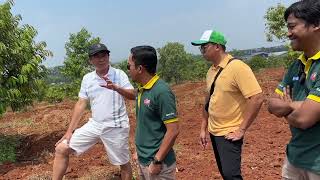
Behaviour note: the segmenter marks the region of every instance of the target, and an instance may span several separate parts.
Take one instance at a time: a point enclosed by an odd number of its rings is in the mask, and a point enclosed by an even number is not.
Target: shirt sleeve
[[[134,88],[130,82],[128,77],[126,73],[121,70],[120,71],[120,78],[121,82],[120,80],[120,85],[122,88],[129,89],[134,89]]]
[[[168,89],[160,94],[158,97],[160,115],[161,119],[165,124],[174,122],[178,121],[177,117],[176,104],[175,96],[174,95],[170,89]]]
[[[234,78],[237,85],[241,92],[245,98],[248,98],[254,95],[258,94],[262,92],[262,90],[254,74],[251,69],[248,65],[241,61],[234,61],[233,63],[235,70]]]
[[[292,63],[289,67],[287,72],[285,74],[281,82],[280,82],[275,90],[276,93],[282,96],[283,94],[283,88],[289,85],[291,88],[293,84],[292,80],[292,76],[293,77],[291,72],[292,72],[294,67],[296,66],[294,64],[296,63]]]
[[[85,75],[82,80],[80,89],[78,97],[79,96],[80,98],[87,99],[88,99],[87,82],[86,84]]]
[[[309,93],[307,97],[307,99],[310,99],[315,101],[319,103],[320,103],[320,76],[319,78],[320,73],[319,75],[320,72],[317,72],[316,77],[317,75],[316,80],[314,86],[311,88]]]

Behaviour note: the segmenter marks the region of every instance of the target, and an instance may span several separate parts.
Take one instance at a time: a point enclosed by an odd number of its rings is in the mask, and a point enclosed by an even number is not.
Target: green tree
[[[40,87],[42,83],[40,79],[45,76],[45,67],[41,64],[43,60],[52,55],[50,51],[46,49],[46,42],[35,42],[34,38],[36,37],[37,33],[36,29],[29,25],[19,25],[22,18],[20,15],[13,15],[10,8],[14,5],[13,0],[9,0],[0,5],[0,80],[0,115],[5,112],[6,109],[9,105],[13,111],[19,110],[27,105],[29,105],[37,98]]]
[[[267,59],[260,56],[253,56],[247,63],[251,68],[253,71],[257,71],[261,69],[266,68],[268,67],[268,63]]]
[[[89,46],[93,44],[98,43],[100,42],[100,38],[96,38],[92,37],[90,33],[84,28],[82,28],[79,32],[74,34],[70,34],[69,41],[67,42],[65,46],[66,52],[66,57],[64,61],[64,65],[61,69],[62,74],[64,74],[71,82],[72,87],[76,89],[72,92],[77,92],[80,88],[82,77],[87,73],[93,70],[93,68],[90,64],[89,62],[88,51]],[[72,95],[74,96],[78,95],[76,93]]]
[[[267,40],[270,41],[274,41],[275,38],[281,41],[285,42],[287,39],[287,30],[286,23],[284,17],[284,13],[286,9],[285,5],[279,4],[277,6],[268,8],[268,9],[264,17],[266,21],[266,31]],[[285,45],[288,47],[288,52],[287,57],[283,58],[286,62],[283,63],[288,67],[293,59],[297,59],[300,53],[298,52],[293,51],[289,44]]]
[[[245,52],[240,50],[235,49],[231,49],[233,50],[229,52],[232,56],[237,57],[241,57],[245,56]]]
[[[188,74],[189,80],[201,80],[205,79],[206,75],[208,70],[211,65],[211,64],[202,57],[202,55],[194,55],[188,54],[190,55],[192,60],[188,66],[190,74],[189,76]]]
[[[266,31],[267,40],[269,41],[273,41],[276,39],[275,38],[281,41],[285,41],[287,32],[286,23],[284,19],[284,13],[286,9],[285,5],[279,4],[275,7],[269,7],[264,17],[266,21],[266,24],[265,24],[267,32]]]
[[[159,73],[164,80],[170,83],[174,83],[177,84],[185,80],[188,80],[189,78],[190,73],[192,70],[191,64],[192,62],[191,56],[188,55],[184,49],[184,47],[182,44],[175,42],[168,43],[163,47],[158,49],[159,55]]]
[[[70,81],[66,76],[61,73],[61,68],[64,66],[54,66],[56,67],[48,68],[47,69],[47,76],[44,80],[46,84],[55,84],[70,83]]]
[[[119,69],[121,69],[123,71],[128,75],[129,75],[129,73],[127,67],[128,62],[125,58],[125,60],[123,60],[120,62],[112,65],[116,68]]]

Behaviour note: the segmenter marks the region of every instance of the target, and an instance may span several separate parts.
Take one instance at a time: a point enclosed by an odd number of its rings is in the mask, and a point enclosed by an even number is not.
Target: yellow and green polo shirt
[[[139,162],[144,165],[149,165],[153,159],[155,155],[159,149],[165,134],[167,130],[165,124],[169,123],[173,123],[178,121],[177,116],[176,103],[175,96],[166,82],[161,79],[160,80],[158,75],[155,75],[149,82],[142,87],[138,87],[138,96],[136,100],[136,112],[137,126],[135,134],[135,138],[136,146],[138,157]],[[173,149],[171,149],[163,161],[169,166],[176,161],[175,154]]]
[[[229,133],[238,129],[243,120],[243,116],[246,106],[247,98],[262,92],[261,88],[258,83],[252,71],[249,66],[240,60],[234,60],[228,64],[228,61],[233,58],[230,54],[221,61],[219,65],[215,67],[213,64],[208,70],[206,79],[207,85],[207,91],[210,92],[210,89],[215,76],[220,68],[224,68],[215,83],[215,90],[211,96],[209,108],[208,131],[212,134],[216,136],[223,136]]]
[[[319,103],[320,103],[320,50],[318,53],[311,57],[306,59],[303,53],[297,60],[292,63],[284,77],[282,81],[275,90],[277,94],[283,95],[283,88],[289,85],[292,89],[292,95],[293,101],[303,101],[307,98]],[[320,121],[312,127],[304,130],[290,126],[292,137],[287,146],[287,157],[289,162],[295,166],[301,168],[320,174],[320,139],[319,141],[320,133]],[[303,68],[304,64],[304,71],[306,74],[306,80],[302,85],[299,81],[300,78],[299,73]]]

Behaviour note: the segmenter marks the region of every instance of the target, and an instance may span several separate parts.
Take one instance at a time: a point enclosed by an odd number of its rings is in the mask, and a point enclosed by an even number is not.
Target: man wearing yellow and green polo
[[[298,59],[293,61],[283,79],[276,89],[277,96],[268,99],[268,108],[269,112],[279,117],[285,118],[289,125],[292,136],[287,146],[286,155],[282,169],[282,178],[285,180],[319,180],[320,178],[320,88],[320,0],[310,0],[306,1],[299,1],[289,6],[284,13],[284,18],[287,24],[288,31],[287,35],[291,42],[292,50],[304,52]]]
[[[136,101],[136,116],[137,126],[135,136],[136,149],[138,157],[140,176],[140,180],[155,180],[162,179],[171,180],[175,179],[176,161],[175,154],[173,148],[174,143],[179,131],[179,127],[177,115],[175,97],[169,86],[156,74],[157,60],[156,50],[150,46],[138,46],[131,49],[131,54],[128,61],[128,70],[133,81],[137,82],[140,86],[138,89],[138,95]]]
[[[209,131],[212,144],[216,160],[220,173],[224,180],[238,180],[242,179],[241,170],[241,153],[244,135],[247,130],[257,115],[263,102],[262,91],[250,67],[240,60],[235,59],[225,51],[227,42],[223,34],[217,31],[208,30],[203,33],[201,40],[193,41],[191,45],[200,46],[200,50],[204,58],[213,64],[208,71],[206,79],[208,95],[206,99],[206,105],[204,109],[204,117],[202,121],[200,135],[200,143],[204,149],[208,144],[207,136],[207,131]]]

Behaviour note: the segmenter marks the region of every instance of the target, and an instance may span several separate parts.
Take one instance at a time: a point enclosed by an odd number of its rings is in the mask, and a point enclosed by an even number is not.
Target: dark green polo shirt
[[[139,162],[144,165],[149,165],[153,159],[155,155],[159,149],[167,129],[166,128],[165,124],[179,121],[177,118],[176,104],[175,97],[170,88],[163,80],[159,79],[159,75],[155,75],[148,83],[141,88],[139,88],[138,96],[136,102],[136,112],[137,126],[135,136],[136,146],[138,157]],[[175,154],[173,149],[171,149],[165,158],[163,162],[169,166],[176,161]]]
[[[303,101],[307,98],[315,101],[320,103],[320,50],[316,55],[306,60],[303,54],[290,66],[282,81],[277,88],[276,91],[279,94],[283,94],[283,87],[289,86],[292,87],[292,97],[294,101]],[[312,127],[304,130],[290,126],[292,137],[287,147],[287,157],[290,163],[297,167],[305,169],[320,174],[320,120]],[[302,64],[306,65],[305,66],[304,71],[306,74],[306,79],[304,84],[299,83],[299,70],[303,72]]]

